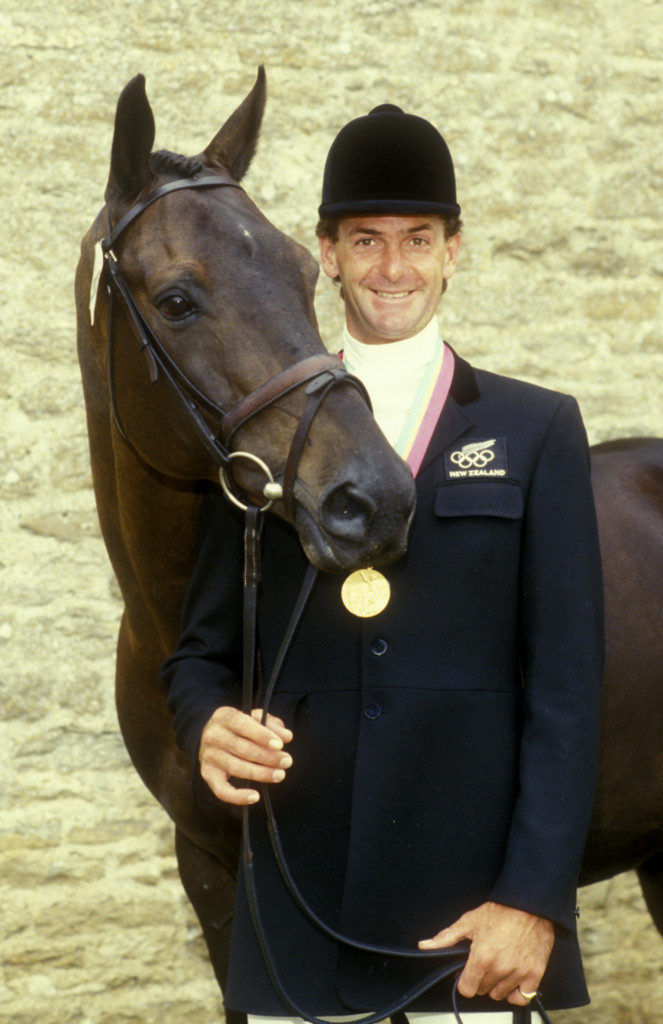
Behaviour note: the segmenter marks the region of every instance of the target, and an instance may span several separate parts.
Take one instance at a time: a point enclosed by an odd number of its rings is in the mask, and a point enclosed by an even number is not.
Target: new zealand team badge
[[[444,453],[445,472],[448,479],[457,479],[483,477],[506,477],[508,472],[507,461],[506,438],[474,439],[463,444],[457,444]]]

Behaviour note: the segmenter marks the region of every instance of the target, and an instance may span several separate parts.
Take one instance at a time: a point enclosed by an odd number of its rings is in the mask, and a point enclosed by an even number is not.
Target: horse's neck
[[[182,604],[196,556],[202,494],[192,490],[178,490],[142,465],[134,454],[116,438],[115,459],[114,498],[106,526],[102,528],[114,569],[124,597],[129,627],[137,634],[146,629],[158,637],[167,652],[171,651],[179,633]]]
[[[128,627],[137,635],[148,637],[169,651],[179,635],[181,605],[194,562],[202,496],[192,491],[181,491],[150,471],[125,444],[111,425],[110,405],[104,340],[99,331],[90,324],[89,301],[93,259],[92,250],[105,225],[102,211],[83,240],[76,280],[78,344],[86,408],[93,480],[102,534],[125,602]],[[102,293],[98,307],[99,321],[105,324],[106,302]]]
[[[111,425],[107,384],[100,367],[95,366],[94,350],[89,350],[89,362],[82,360],[93,481],[101,529],[111,562],[125,602],[127,626],[138,639],[150,640],[167,653],[171,651],[179,634],[181,607],[195,559],[202,495],[193,491],[180,491],[143,465],[135,453],[128,448]]]

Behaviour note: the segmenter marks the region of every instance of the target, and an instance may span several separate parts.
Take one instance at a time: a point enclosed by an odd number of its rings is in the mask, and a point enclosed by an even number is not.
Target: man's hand
[[[293,739],[292,733],[279,718],[268,714],[265,726],[261,725],[262,711],[256,708],[248,716],[233,707],[224,706],[217,709],[203,729],[199,750],[200,774],[217,798],[228,803],[238,805],[252,804],[259,800],[259,792],[252,789],[234,787],[228,777],[266,783],[283,781],[287,769],[293,764],[291,756],[283,751],[283,745]]]
[[[488,902],[462,916],[454,923],[432,938],[418,942],[420,949],[432,949],[449,947],[464,939],[470,939],[471,945],[468,960],[458,982],[458,993],[467,998],[488,994],[496,1001],[507,999],[511,1004],[524,1006],[530,1001],[523,993],[531,995],[536,992],[547,965],[554,941],[554,929],[551,921],[498,903]]]

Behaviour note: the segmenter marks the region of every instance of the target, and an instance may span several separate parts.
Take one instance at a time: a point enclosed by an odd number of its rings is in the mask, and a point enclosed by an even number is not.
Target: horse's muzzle
[[[319,512],[319,529],[323,532],[337,559],[339,568],[354,567],[369,564],[385,564],[401,556],[405,551],[407,536],[415,505],[415,492],[414,483],[408,470],[391,488],[367,484],[359,472],[355,473],[350,468],[343,477],[332,485],[322,499]]]

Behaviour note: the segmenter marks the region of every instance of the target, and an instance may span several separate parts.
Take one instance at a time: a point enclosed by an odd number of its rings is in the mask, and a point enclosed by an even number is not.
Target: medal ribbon
[[[397,451],[409,465],[414,478],[416,477],[431,439],[435,426],[445,404],[451,385],[454,369],[454,358],[452,350],[438,337],[435,356],[436,365],[432,373],[427,374],[421,383],[415,397],[411,411],[407,418],[395,447]]]
[[[433,432],[449,393],[454,371],[454,354],[438,335],[432,371],[425,376],[418,389],[395,448],[408,464],[414,477],[416,477],[431,439]],[[346,578],[341,589],[342,602],[351,614],[364,618],[379,614],[387,606],[390,596],[390,588],[387,579],[377,570],[368,568],[355,571]]]
[[[419,386],[412,405],[412,409],[407,417],[395,446],[396,451],[409,464],[413,477],[416,478],[437,422],[446,402],[452,382],[455,362],[452,350],[438,335],[434,356],[435,364],[431,373],[426,374]],[[340,350],[339,357],[342,361],[344,353]]]

